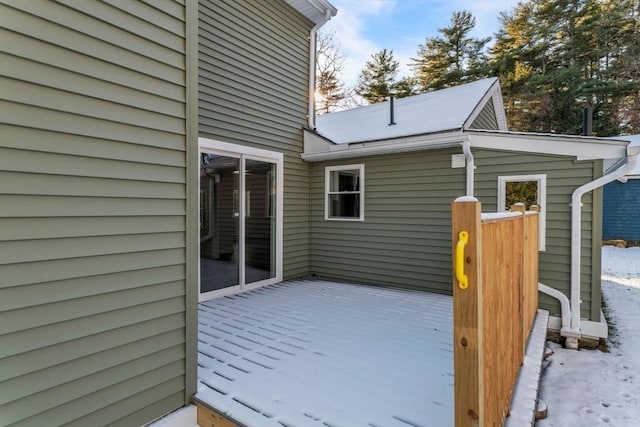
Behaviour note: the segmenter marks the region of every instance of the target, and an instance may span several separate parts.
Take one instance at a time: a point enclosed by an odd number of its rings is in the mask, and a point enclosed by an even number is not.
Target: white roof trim
[[[608,138],[612,140],[625,141],[629,143],[627,150],[627,155],[635,155],[640,153],[640,134],[635,135],[625,135]],[[605,161],[604,165],[605,173],[608,173],[613,171],[622,165],[627,161],[624,157],[617,160],[611,160]],[[640,179],[640,162],[635,168],[635,169],[627,173],[626,177],[633,179]]]
[[[498,122],[499,130],[508,131],[508,127],[506,114],[500,86],[499,85],[492,99],[494,105],[494,109],[496,113],[496,117]]]
[[[370,142],[346,144],[333,144],[306,129],[304,133],[305,147],[314,147],[312,152],[307,151],[301,155],[302,159],[311,162],[398,153],[429,150],[459,146],[465,141],[469,141],[471,147],[538,154],[545,154],[569,156],[574,157],[578,160],[611,159],[618,159],[627,155],[627,142],[591,137],[491,131],[456,131],[434,134],[429,134]]]
[[[496,79],[489,90],[485,93],[463,125],[463,129],[469,129],[478,116],[489,102],[492,102],[498,126],[498,130],[503,131],[508,131],[507,124],[499,81]]]
[[[383,141],[369,142],[349,144],[333,144],[327,143],[325,147],[326,151],[322,151],[310,153],[306,152],[300,156],[304,161],[315,162],[338,159],[400,153],[418,151],[422,151],[454,147],[459,147],[466,138],[460,131],[443,134],[433,134],[394,139]],[[305,142],[310,137],[319,138],[311,132],[305,130]]]
[[[578,160],[611,159],[626,156],[626,143],[600,138],[578,136],[526,133],[479,131],[465,131],[469,138],[471,147],[523,152],[535,154],[546,154],[572,156]]]
[[[315,24],[319,24],[326,21],[326,12],[328,11],[331,18],[337,14],[337,8],[328,1],[326,0],[285,0],[287,3]]]

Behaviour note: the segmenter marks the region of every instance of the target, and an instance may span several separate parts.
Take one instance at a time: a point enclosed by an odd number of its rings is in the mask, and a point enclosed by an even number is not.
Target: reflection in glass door
[[[240,159],[202,152],[200,170],[200,264],[201,292],[208,292],[239,285],[239,204],[238,200]]]
[[[276,164],[247,159],[245,165],[245,179],[244,234],[245,274],[244,281],[248,284],[275,277],[275,247],[276,213],[275,209],[276,199]]]
[[[208,298],[242,290],[275,282],[281,279],[282,262],[279,258],[282,249],[278,242],[281,237],[281,218],[282,202],[279,198],[278,190],[281,186],[282,172],[278,170],[281,164],[281,156],[272,160],[268,157],[248,155],[226,151],[209,151],[203,148],[200,157],[200,290]]]

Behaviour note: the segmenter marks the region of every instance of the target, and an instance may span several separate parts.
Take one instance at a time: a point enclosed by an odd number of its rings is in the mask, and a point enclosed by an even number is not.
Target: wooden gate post
[[[452,202],[452,248],[454,273],[453,278],[454,356],[454,411],[455,427],[483,427],[483,384],[482,360],[483,356],[482,329],[482,250],[481,203],[473,197],[461,197]],[[461,243],[461,232],[467,232],[467,241],[466,246]],[[466,276],[466,285],[460,273]]]

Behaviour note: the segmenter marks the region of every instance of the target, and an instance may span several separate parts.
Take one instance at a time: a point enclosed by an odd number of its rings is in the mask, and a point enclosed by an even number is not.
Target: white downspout
[[[472,152],[471,151],[469,139],[465,139],[462,144],[463,152],[465,157],[466,169],[466,196],[470,197],[474,197],[474,172],[475,168],[474,159]]]
[[[585,184],[576,189],[572,195],[571,210],[572,208],[571,225],[571,312],[570,332],[575,335],[575,344],[577,347],[577,340],[580,336],[581,323],[580,310],[581,301],[580,297],[581,287],[580,279],[581,271],[581,230],[582,196],[586,193],[624,176],[629,172],[634,169],[637,163],[637,157],[640,152],[640,147],[627,147],[627,161],[625,165],[610,173]]]
[[[539,291],[559,300],[561,307],[561,328],[560,332],[563,337],[569,337],[573,336],[570,329],[571,315],[570,302],[567,296],[563,293],[555,289],[541,283],[538,283],[538,289]]]
[[[330,10],[326,8],[324,19],[318,23],[311,29],[309,38],[310,46],[309,78],[308,87],[309,93],[308,116],[308,123],[309,129],[314,130],[316,126],[315,125],[315,82],[316,60],[316,34],[319,28],[331,19],[332,15]]]

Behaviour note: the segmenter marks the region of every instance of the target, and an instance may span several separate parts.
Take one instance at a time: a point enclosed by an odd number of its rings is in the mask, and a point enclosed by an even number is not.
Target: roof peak
[[[487,103],[492,101],[499,129],[506,129],[506,119],[502,120],[504,114],[499,87],[499,82],[495,76],[435,91],[395,99],[393,110],[395,122],[395,126],[389,126],[390,105],[387,101],[322,115],[316,117],[317,133],[337,144],[397,138],[420,134],[433,133],[464,128],[475,119]]]

